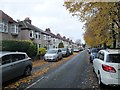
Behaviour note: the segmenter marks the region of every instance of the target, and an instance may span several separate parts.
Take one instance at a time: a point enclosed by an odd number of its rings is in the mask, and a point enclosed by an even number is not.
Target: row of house
[[[58,45],[61,41],[64,45],[64,47],[72,48],[77,45],[73,42],[73,41],[68,38],[67,39],[64,35],[63,37],[58,33],[56,36],[55,34],[51,32],[50,28],[46,28],[46,30],[43,30],[33,25],[32,24],[32,20],[31,22],[30,18],[26,17],[28,18],[24,18],[26,19],[22,21],[16,21],[12,19],[14,18],[12,18],[6,14],[1,10],[0,11],[0,39],[3,40],[30,40],[37,44],[39,48],[40,47],[47,47],[47,49],[52,48],[58,48]]]

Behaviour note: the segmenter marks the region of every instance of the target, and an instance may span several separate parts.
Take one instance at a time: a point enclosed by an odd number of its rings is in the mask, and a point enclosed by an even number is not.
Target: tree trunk
[[[103,45],[104,49],[108,48],[107,47],[105,42]]]

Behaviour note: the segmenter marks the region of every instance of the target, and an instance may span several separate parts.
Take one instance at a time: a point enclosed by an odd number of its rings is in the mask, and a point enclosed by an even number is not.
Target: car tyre
[[[27,66],[24,71],[24,75],[27,76],[31,75],[31,67],[29,66]]]

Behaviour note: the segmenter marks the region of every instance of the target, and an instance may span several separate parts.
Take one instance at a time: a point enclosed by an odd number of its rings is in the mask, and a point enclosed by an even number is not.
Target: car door
[[[12,74],[14,74],[14,78],[20,76],[21,74],[22,76],[25,68],[25,60],[26,62],[25,58],[25,54],[12,54],[12,60],[14,73]]]
[[[101,73],[102,69],[102,64],[104,64],[105,55],[104,52],[101,51],[98,58],[99,58],[98,62],[97,63],[98,70],[99,70],[101,74],[102,72]]]
[[[97,55],[97,56],[98,57],[93,60],[94,64],[94,66],[96,74],[98,74],[98,71],[101,71],[102,67],[102,65],[104,62],[104,52],[100,51]]]
[[[11,61],[11,55],[6,55],[2,57],[2,82],[5,82],[13,78],[13,73],[14,71],[12,65],[13,65]]]
[[[62,56],[62,54],[61,50],[58,50],[58,52],[59,60]]]
[[[93,61],[93,67],[96,73],[97,73],[98,69],[98,64],[99,58],[98,58],[100,53],[98,53],[97,56]]]

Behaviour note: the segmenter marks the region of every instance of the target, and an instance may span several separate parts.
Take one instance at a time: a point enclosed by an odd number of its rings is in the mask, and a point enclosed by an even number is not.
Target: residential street
[[[33,69],[32,76],[23,78],[22,76],[21,79],[14,80],[11,84],[10,82],[7,86],[4,86],[4,88],[22,88],[26,90],[28,90],[32,88],[74,88],[89,89],[91,88],[100,89],[97,83],[97,79],[95,73],[93,73],[92,69],[92,65],[93,64],[89,63],[89,55],[88,55],[86,50],[84,51],[79,52],[81,53],[77,53],[69,60],[65,61],[65,59],[62,60],[57,62],[43,62],[45,63],[41,66],[35,67]],[[33,74],[36,73],[36,75]],[[18,87],[15,87],[16,86]]]
[[[88,52],[84,51],[80,53],[76,56],[67,62],[56,68],[52,70],[48,73],[44,75],[39,79],[38,80],[36,84],[30,85],[32,86],[28,88],[92,88],[96,87],[97,88],[98,86],[96,82],[96,80],[95,76],[92,71],[92,66],[89,62],[88,60],[87,53]]]

